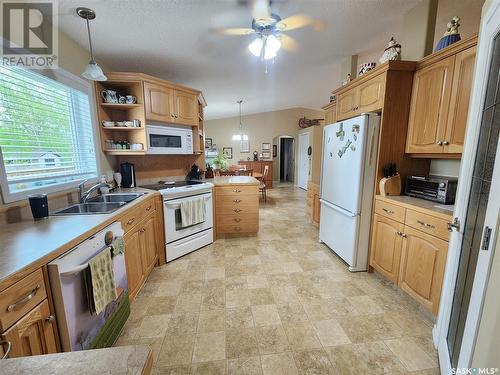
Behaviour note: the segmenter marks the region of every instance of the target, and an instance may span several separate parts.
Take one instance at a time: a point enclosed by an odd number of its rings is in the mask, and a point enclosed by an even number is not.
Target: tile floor
[[[261,204],[260,232],[257,237],[222,239],[209,246],[154,270],[133,304],[131,314],[117,345],[150,344],[154,355],[154,374],[261,374],[265,375],[324,374],[439,374],[437,358],[431,339],[432,323],[411,299],[376,275],[364,273],[349,273],[345,265],[323,245],[318,242],[318,230],[307,222],[304,191],[290,186],[270,190],[267,204]]]

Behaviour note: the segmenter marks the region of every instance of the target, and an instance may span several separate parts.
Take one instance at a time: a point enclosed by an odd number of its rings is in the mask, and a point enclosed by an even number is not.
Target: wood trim
[[[441,60],[457,54],[462,51],[472,47],[476,46],[478,41],[478,34],[474,34],[474,35],[453,44],[435,53],[429,55],[425,57],[417,63],[417,69],[421,69],[425,67],[433,64]]]
[[[415,211],[431,216],[444,220],[451,221],[452,217],[453,217],[453,213],[446,214],[430,209],[424,207],[409,203],[398,201],[390,197],[380,196],[382,195],[377,195],[375,198],[376,201],[386,202],[390,204],[398,206]],[[439,203],[428,201],[422,200],[422,203],[431,205],[436,204],[436,205]]]
[[[202,92],[199,90],[192,88],[173,82],[163,79],[146,74],[142,73],[132,72],[105,72],[105,74],[108,78],[107,82],[120,81],[129,81],[134,82],[147,81],[151,81],[158,84],[171,86],[174,88],[196,94],[196,95],[200,95]]]
[[[333,100],[333,101],[321,107],[324,111],[327,111],[333,109],[336,105],[336,100]]]
[[[421,159],[439,158],[440,159],[461,159],[462,155],[463,154],[457,153],[437,153],[439,154],[429,153],[418,154],[412,153],[408,153],[407,155],[412,158],[416,159],[420,158]]]
[[[402,71],[411,72],[415,71],[417,63],[413,61],[401,61],[393,60],[380,65],[368,72],[359,77],[356,78],[346,85],[338,88],[331,93],[337,95],[347,91],[373,78],[374,77],[387,71]]]

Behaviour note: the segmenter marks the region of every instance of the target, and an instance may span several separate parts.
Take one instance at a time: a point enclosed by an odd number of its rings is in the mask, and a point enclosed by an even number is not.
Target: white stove
[[[164,203],[164,222],[166,242],[166,260],[168,262],[209,244],[213,242],[213,213],[212,194],[213,184],[201,181],[194,180],[192,181],[159,181],[158,184],[142,186],[144,188],[156,190],[162,194]],[[205,207],[205,220],[190,226],[182,226],[181,203],[194,199],[202,199]]]

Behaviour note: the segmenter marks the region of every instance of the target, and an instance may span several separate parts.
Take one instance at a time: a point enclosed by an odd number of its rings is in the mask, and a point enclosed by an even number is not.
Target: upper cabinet
[[[414,77],[406,145],[406,152],[415,156],[460,157],[462,151],[472,84],[476,50],[477,37],[475,36],[451,46],[420,61],[417,67]]]
[[[149,82],[144,82],[145,113],[146,119],[155,121],[166,122],[173,122],[175,118],[174,109],[174,88],[167,86]]]
[[[333,101],[328,104],[322,107],[325,113],[325,124],[327,125],[335,123],[337,114],[336,111],[336,101]]]
[[[190,92],[176,89],[174,92],[174,111],[175,123],[183,124],[187,125],[198,126],[199,120],[198,94]]]

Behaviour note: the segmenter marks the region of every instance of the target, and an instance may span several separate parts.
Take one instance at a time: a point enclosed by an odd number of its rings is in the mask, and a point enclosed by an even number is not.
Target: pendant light
[[[83,77],[89,80],[96,81],[106,81],[107,79],[102,70],[99,66],[94,59],[89,23],[89,20],[92,20],[96,18],[96,14],[94,10],[87,8],[83,7],[79,7],[76,11],[78,15],[82,18],[86,20],[88,35],[90,51],[90,61],[82,74]]]
[[[244,134],[243,133],[242,114],[241,108],[242,106],[242,100],[238,100],[237,102],[239,105],[239,134],[235,134],[232,136],[232,140],[235,141],[241,141],[239,142],[247,141],[248,139],[248,135]]]

